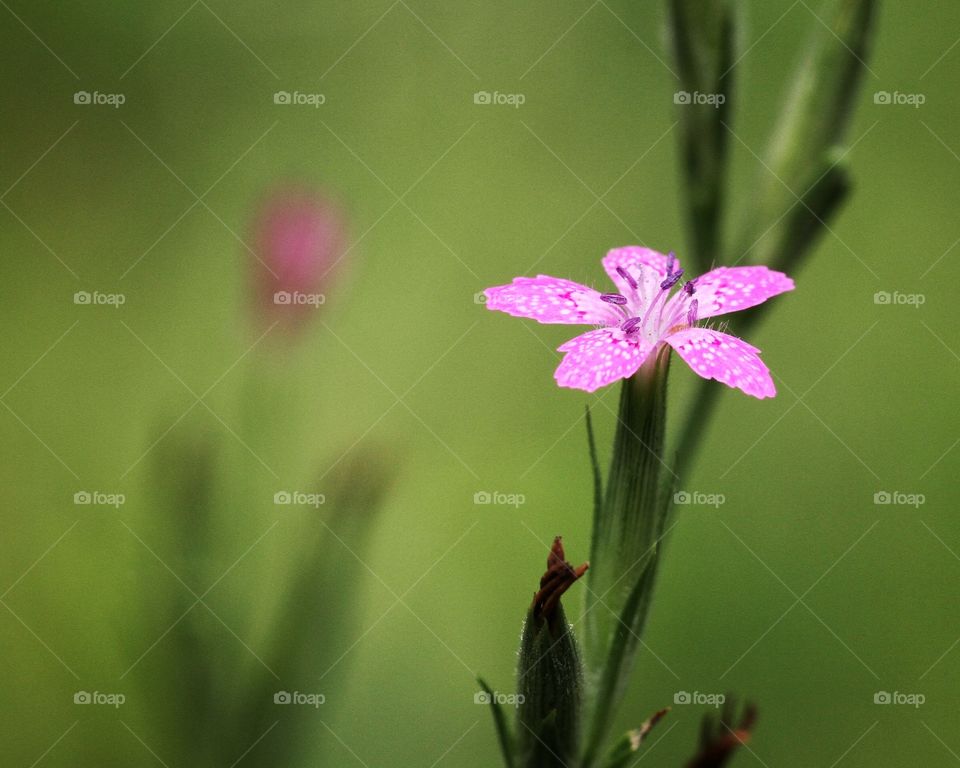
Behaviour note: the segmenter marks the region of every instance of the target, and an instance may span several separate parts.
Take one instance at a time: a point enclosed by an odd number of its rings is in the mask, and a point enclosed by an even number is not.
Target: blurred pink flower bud
[[[261,206],[255,221],[255,251],[258,263],[254,264],[255,286],[259,306],[262,312],[270,321],[279,320],[289,325],[298,326],[309,319],[325,303],[346,249],[346,219],[338,203],[330,195],[303,187],[285,187],[269,195]]]

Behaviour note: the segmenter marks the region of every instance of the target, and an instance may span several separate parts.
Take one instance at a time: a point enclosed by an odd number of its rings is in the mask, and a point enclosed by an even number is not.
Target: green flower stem
[[[601,753],[613,713],[623,695],[650,602],[659,554],[659,543],[664,527],[673,475],[662,458],[666,416],[666,386],[670,353],[666,346],[623,384],[610,472],[601,502],[595,511],[590,570],[587,577],[584,647],[588,691],[584,766],[592,765]]]

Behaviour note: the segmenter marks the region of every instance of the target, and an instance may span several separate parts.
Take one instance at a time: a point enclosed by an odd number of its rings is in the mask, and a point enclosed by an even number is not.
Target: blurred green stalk
[[[722,231],[725,198],[724,189],[727,168],[729,136],[725,125],[730,122],[734,80],[728,76],[732,70],[735,50],[735,21],[732,3],[727,0],[668,0],[668,27],[670,41],[678,69],[680,90],[675,97],[679,122],[681,166],[684,176],[681,188],[686,199],[686,218],[691,249],[690,257],[698,273],[708,271],[715,262]],[[708,102],[696,103],[697,95],[712,97]]]
[[[817,19],[811,41],[801,59],[758,172],[757,192],[750,195],[747,221],[735,247],[727,251],[718,239],[714,245],[715,253],[725,255],[719,262],[733,266],[743,259],[794,275],[801,269],[849,193],[851,184],[844,160],[848,150],[842,146],[852,115],[875,28],[878,0],[831,0]],[[711,382],[700,382],[676,442],[677,474],[686,478],[722,390]],[[766,316],[766,309],[732,316],[733,331],[744,335]]]

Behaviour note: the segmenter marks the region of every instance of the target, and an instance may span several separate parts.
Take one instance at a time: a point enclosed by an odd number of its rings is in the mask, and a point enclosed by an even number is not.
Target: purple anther
[[[695,291],[695,279],[687,282],[683,287],[684,292],[688,295],[693,295]]]
[[[609,294],[603,294],[599,297],[605,302],[619,306],[627,305],[627,298],[619,294],[611,293]]]
[[[616,267],[616,271],[629,285],[632,290],[637,290],[638,285],[635,279],[623,268],[618,266]]]
[[[693,299],[690,304],[687,314],[687,324],[691,326],[695,325],[698,319],[698,299]]]
[[[673,287],[680,279],[683,274],[683,269],[681,268],[674,273],[670,273],[660,284],[660,289],[667,290]]]
[[[637,331],[642,321],[640,317],[631,317],[622,323],[621,328],[626,334],[631,334]]]
[[[676,264],[676,259],[675,254],[672,250],[668,255],[667,272],[668,275],[671,275]]]

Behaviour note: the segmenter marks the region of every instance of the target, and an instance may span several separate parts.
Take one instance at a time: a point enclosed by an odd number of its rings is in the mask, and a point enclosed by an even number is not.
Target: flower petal
[[[706,379],[714,379],[760,399],[775,396],[776,390],[768,369],[758,356],[759,350],[736,337],[706,328],[690,328],[670,335],[665,340],[696,373]]]
[[[567,353],[555,373],[556,382],[561,386],[592,392],[617,380],[631,376],[638,370],[654,346],[643,338],[626,337],[617,328],[602,328],[579,335],[560,346],[557,350]]]
[[[659,285],[668,273],[669,257],[651,249],[638,246],[627,246],[610,250],[602,260],[605,271],[623,295],[629,295],[631,285],[617,271],[618,267],[626,271],[641,287],[641,297],[648,301],[654,297],[659,289]],[[679,268],[679,262],[674,260],[674,272]]]
[[[511,284],[489,288],[484,291],[487,309],[502,311],[513,316],[531,318],[541,323],[585,324],[613,324],[622,319],[622,314],[611,305],[601,300],[599,292],[573,281],[542,275],[535,278],[516,277]]]
[[[744,309],[757,305],[776,295],[794,289],[794,281],[784,274],[759,265],[748,267],[719,267],[694,279],[695,296],[698,301],[698,314],[701,319]]]

